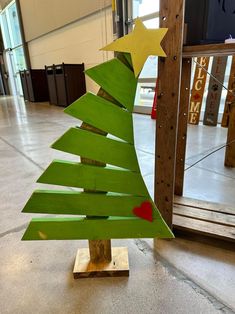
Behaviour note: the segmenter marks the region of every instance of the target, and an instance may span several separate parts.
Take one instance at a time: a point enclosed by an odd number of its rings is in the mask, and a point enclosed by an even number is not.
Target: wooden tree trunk
[[[111,261],[112,258],[111,253],[111,240],[98,240],[94,241],[89,241],[90,260],[91,262],[96,263],[102,262]]]
[[[111,247],[111,240],[89,240],[90,261],[94,263],[109,262],[112,260]],[[90,125],[83,122],[81,126],[82,129],[88,130],[101,135],[105,136],[108,134],[107,133]],[[89,164],[98,166],[103,167],[107,166],[106,165],[106,164],[93,160],[81,157],[81,163]],[[104,90],[100,89],[97,95],[109,99],[111,98]],[[107,193],[105,192],[99,192],[91,190],[85,190],[86,192],[99,193]]]

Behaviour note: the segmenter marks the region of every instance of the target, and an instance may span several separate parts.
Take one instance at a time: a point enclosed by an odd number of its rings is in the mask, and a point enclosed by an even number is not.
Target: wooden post
[[[163,48],[167,54],[167,58],[159,58],[158,67],[159,88],[158,95],[158,110],[156,124],[156,146],[155,181],[155,201],[163,217],[169,226],[172,227],[173,205],[175,171],[176,149],[176,141],[178,122],[179,99],[181,75],[182,53],[183,36],[184,14],[184,0],[173,1],[171,0],[160,0],[160,27],[167,27],[168,31],[162,43]]]
[[[228,127],[229,123],[229,105],[233,102],[235,101],[235,56],[233,56],[232,61],[229,80],[228,86],[228,90],[225,102],[225,106],[221,124],[222,127]]]
[[[94,263],[104,262],[106,261],[107,262],[111,261],[112,257],[111,256],[111,240],[100,240],[96,241],[89,241],[89,245],[90,261]],[[89,130],[95,133],[101,134],[101,135],[105,136],[108,134],[98,129],[83,122],[81,128],[87,130]],[[104,163],[99,162],[85,158],[81,158],[81,162],[87,164],[91,164],[102,167],[106,167]],[[92,191],[85,191],[87,192],[98,193],[100,192]]]
[[[105,261],[108,262],[112,260],[111,251],[111,240],[99,240],[95,241],[89,241],[89,247],[90,257],[90,261],[94,263],[105,262]]]
[[[186,144],[187,138],[187,127],[189,107],[190,89],[191,74],[192,58],[185,58],[182,62],[182,74],[181,81],[180,100],[178,120],[177,148],[176,157],[175,183],[175,194],[181,196],[183,193],[184,171],[185,165]]]
[[[73,274],[75,279],[81,278],[94,277],[121,276],[129,276],[129,271],[128,252],[127,248],[121,247],[111,249],[111,240],[89,240],[89,249],[78,249],[74,267]],[[81,126],[82,129],[89,130],[95,133],[105,136],[107,135],[107,133],[84,122],[83,122]],[[81,157],[81,163],[93,165],[105,168],[106,164],[101,162]],[[109,99],[111,97],[101,88],[97,95],[101,95],[105,98]],[[87,190],[83,190],[87,192],[98,193],[105,193],[107,192],[102,192]],[[87,216],[88,219],[93,217]]]
[[[205,111],[203,123],[204,125],[215,126],[217,125],[218,116],[220,103],[222,92],[222,84],[224,83],[224,79],[227,62],[227,56],[217,56],[219,57],[214,57],[211,73],[213,76],[210,77],[208,92]],[[214,79],[215,76],[217,80]]]
[[[235,101],[234,103],[230,104],[229,117],[229,122],[227,140],[227,144],[229,144],[227,147],[226,146],[225,159],[225,166],[230,167],[235,167],[235,125]],[[232,143],[230,144],[228,143]]]

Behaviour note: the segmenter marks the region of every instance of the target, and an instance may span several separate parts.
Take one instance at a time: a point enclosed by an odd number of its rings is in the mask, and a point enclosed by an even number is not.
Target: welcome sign
[[[197,58],[197,63],[195,71],[194,80],[191,94],[189,112],[189,123],[192,124],[197,125],[199,122],[200,115],[203,97],[206,82],[207,74],[208,67],[210,58],[208,57],[199,57],[201,58]]]
[[[217,125],[218,115],[221,97],[222,89],[222,85],[224,81],[225,72],[227,63],[227,56],[225,57],[214,57],[211,74],[208,91],[207,101],[206,103],[206,107],[203,124],[206,125],[216,126]]]
[[[228,86],[228,91],[225,103],[225,106],[221,124],[222,127],[228,127],[229,123],[229,119],[230,105],[232,102],[235,102],[235,56],[233,56],[231,68],[229,81]]]

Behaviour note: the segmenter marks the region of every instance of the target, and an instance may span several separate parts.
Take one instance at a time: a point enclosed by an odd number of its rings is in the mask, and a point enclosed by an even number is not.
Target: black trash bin
[[[86,93],[86,88],[84,70],[84,64],[67,64],[63,63],[56,65],[50,66],[46,66],[47,78],[49,90],[50,99],[50,103],[65,107],[69,105],[74,101]]]
[[[47,101],[49,100],[48,89],[46,78],[46,74],[44,69],[30,69],[28,70],[20,71],[20,74],[22,86],[25,101],[26,100],[28,100],[32,102],[42,102]]]

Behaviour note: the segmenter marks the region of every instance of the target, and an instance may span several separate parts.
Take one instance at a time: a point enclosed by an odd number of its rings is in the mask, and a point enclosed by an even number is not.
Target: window
[[[20,70],[24,70],[26,67],[24,52],[22,44],[22,39],[19,22],[16,4],[13,0],[1,13],[1,25],[3,37],[5,51],[5,55],[7,62],[7,64],[9,75],[11,90],[11,94],[21,95],[23,94],[21,84],[19,72]]]

